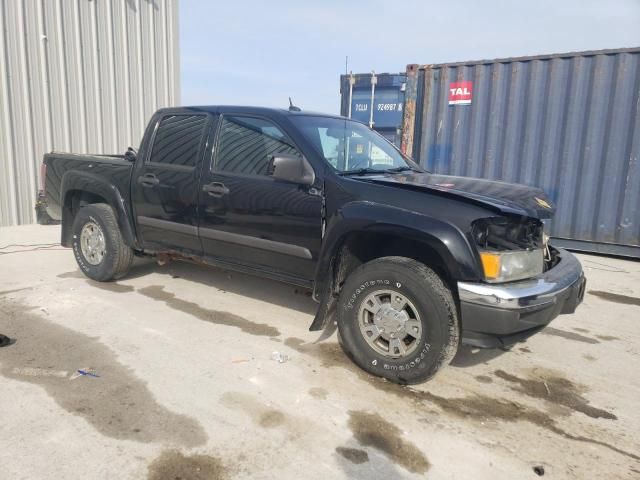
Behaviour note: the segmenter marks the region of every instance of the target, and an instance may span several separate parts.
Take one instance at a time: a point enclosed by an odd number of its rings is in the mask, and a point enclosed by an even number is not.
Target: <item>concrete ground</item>
[[[387,479],[404,478],[461,479],[592,478],[640,478],[640,263],[580,254],[588,280],[588,292],[577,314],[560,316],[549,328],[508,352],[462,348],[452,364],[427,384],[406,389],[368,376],[349,363],[333,339],[316,345],[317,333],[307,332],[316,306],[307,293],[281,283],[179,262],[162,267],[147,263],[134,268],[127,278],[113,285],[90,282],[79,273],[70,249],[26,247],[0,248],[0,333],[17,338],[16,343],[0,349],[0,477],[10,479],[168,479],[180,478],[323,479],[336,478]],[[32,226],[0,229],[0,247],[8,245],[58,242],[59,227]],[[270,358],[275,351],[290,358],[282,364]]]

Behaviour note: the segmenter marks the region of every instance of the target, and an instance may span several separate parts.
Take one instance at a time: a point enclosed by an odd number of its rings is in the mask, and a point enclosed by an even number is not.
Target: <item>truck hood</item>
[[[358,179],[392,187],[431,192],[448,196],[462,198],[488,207],[503,213],[522,215],[542,219],[551,218],[555,212],[555,208],[548,196],[541,189],[525,185],[468,177],[441,175],[426,173],[403,173],[399,174],[382,174],[384,175],[353,177]]]

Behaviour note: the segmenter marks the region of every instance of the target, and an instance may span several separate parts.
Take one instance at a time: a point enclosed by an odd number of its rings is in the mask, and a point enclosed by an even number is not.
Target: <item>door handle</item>
[[[208,193],[211,196],[216,197],[220,197],[224,195],[229,193],[229,189],[222,183],[218,182],[212,182],[214,183],[207,184],[202,187],[203,191]]]
[[[138,177],[137,182],[144,187],[152,187],[157,185],[161,182],[160,181],[154,174],[148,173],[146,174]]]

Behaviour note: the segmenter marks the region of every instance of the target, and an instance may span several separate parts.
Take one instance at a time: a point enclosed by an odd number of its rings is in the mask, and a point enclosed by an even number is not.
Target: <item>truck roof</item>
[[[218,105],[205,105],[201,106],[191,106],[171,107],[163,108],[157,111],[164,113],[190,113],[197,112],[220,113],[234,113],[255,114],[269,116],[319,116],[340,119],[345,119],[345,117],[320,112],[306,111],[293,111],[285,109],[250,106]]]

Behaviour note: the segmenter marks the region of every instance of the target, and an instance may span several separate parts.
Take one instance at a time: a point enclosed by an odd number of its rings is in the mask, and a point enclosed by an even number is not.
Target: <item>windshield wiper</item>
[[[339,174],[345,176],[353,175],[374,174],[378,174],[383,173],[387,170],[372,169],[374,168],[366,167],[362,168],[344,171]]]
[[[340,172],[340,175],[348,176],[351,175],[374,174],[395,173],[399,173],[407,171],[418,172],[420,171],[406,165],[402,165],[404,166],[400,166],[387,169],[376,169],[368,167],[364,167],[356,169]]]
[[[386,172],[397,173],[407,171],[413,171],[417,172],[417,170],[415,170],[412,168],[408,166],[400,166],[398,167],[392,168],[384,170],[382,171]]]
[[[371,174],[397,173],[399,173],[406,171],[411,171],[418,172],[412,168],[408,166],[400,166],[396,167],[387,169],[375,169],[368,167],[358,168],[360,169],[349,170],[339,173],[344,176],[354,175]]]

